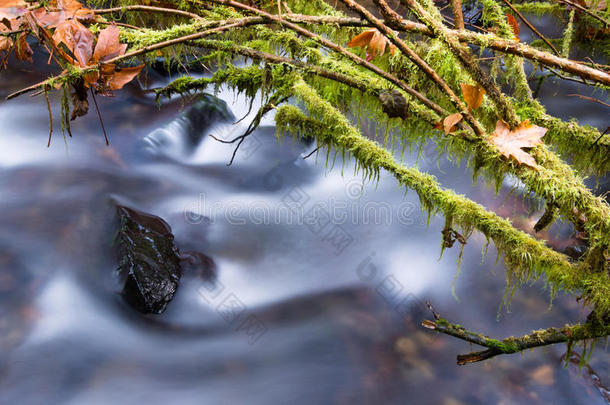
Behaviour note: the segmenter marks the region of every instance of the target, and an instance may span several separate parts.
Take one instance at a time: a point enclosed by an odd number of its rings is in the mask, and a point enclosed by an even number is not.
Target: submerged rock
[[[178,250],[174,243],[174,237],[168,224],[159,217],[123,206],[116,206],[121,223],[117,239],[120,257],[119,273],[126,279],[122,293],[125,300],[133,307],[143,313],[153,313],[158,314],[164,312],[168,304],[173,298],[176,292],[182,275]]]

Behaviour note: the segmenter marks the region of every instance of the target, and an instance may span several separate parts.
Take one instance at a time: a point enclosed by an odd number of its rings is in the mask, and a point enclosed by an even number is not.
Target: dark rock
[[[565,254],[575,260],[577,260],[581,258],[587,251],[588,250],[588,246],[583,244],[577,244],[569,246],[564,250],[564,254]]]
[[[391,90],[384,90],[380,93],[379,97],[382,107],[383,112],[387,114],[391,118],[406,118],[408,115],[408,105],[406,100],[404,96],[398,90],[395,89]]]
[[[119,248],[120,258],[119,274],[126,279],[122,293],[125,300],[133,307],[143,313],[153,313],[158,314],[164,312],[177,290],[182,273],[178,251],[174,243],[174,237],[168,224],[162,219],[153,215],[122,206],[116,206],[121,224],[117,239]]]

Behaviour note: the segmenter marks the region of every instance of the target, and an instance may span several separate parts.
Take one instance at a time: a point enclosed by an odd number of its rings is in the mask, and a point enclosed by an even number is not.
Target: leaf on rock
[[[478,84],[474,86],[467,84],[460,84],[463,95],[465,101],[468,107],[472,110],[479,108],[482,104],[484,96],[487,92]]]
[[[76,58],[82,67],[86,66],[91,58],[93,51],[94,34],[79,22],[75,20],[66,20],[58,25],[53,35],[53,39],[57,45],[63,42]]]
[[[100,31],[93,55],[93,62],[101,62],[124,54],[128,45],[119,43],[119,28],[115,25],[110,25],[101,31]]]
[[[140,66],[121,68],[112,75],[108,83],[109,90],[118,90],[122,88],[126,84],[136,77],[140,72],[144,66],[144,64],[140,65]]]
[[[391,53],[394,54],[397,47],[389,41],[379,30],[372,28],[356,36],[349,41],[347,45],[349,47],[358,47],[367,48],[366,60],[370,61],[376,57],[384,54],[385,50],[388,45]]]
[[[496,129],[491,138],[492,142],[504,156],[510,158],[511,156],[517,160],[520,164],[524,164],[536,169],[539,167],[533,157],[528,153],[523,150],[523,148],[531,148],[542,143],[541,138],[547,133],[547,128],[545,128],[530,124],[528,120],[523,121],[512,131],[507,123],[502,120],[497,120]]]

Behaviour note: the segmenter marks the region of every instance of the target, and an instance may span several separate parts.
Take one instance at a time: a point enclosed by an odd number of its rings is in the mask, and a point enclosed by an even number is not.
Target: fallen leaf
[[[11,19],[21,16],[25,12],[28,5],[25,1],[21,0],[0,0],[0,19],[6,18],[10,20]]]
[[[379,30],[372,28],[356,36],[349,41],[347,45],[349,47],[358,47],[367,48],[366,60],[370,61],[376,57],[384,54],[388,44],[391,54],[395,54],[396,46],[389,41]]]
[[[33,62],[32,58],[33,52],[28,43],[27,42],[27,37],[25,33],[21,33],[16,40],[15,45],[15,55],[18,60],[22,61],[26,61]]]
[[[144,64],[139,66],[122,68],[114,73],[111,77],[108,83],[109,90],[118,90],[122,88],[126,84],[136,77],[140,72],[144,66]]]
[[[11,48],[13,44],[12,39],[7,36],[0,36],[0,52],[3,51],[9,51]],[[10,30],[4,26],[5,25],[0,25],[0,32],[7,32]]]
[[[93,51],[94,34],[79,22],[75,20],[66,20],[58,25],[53,35],[53,39],[57,45],[63,42],[76,58],[82,67],[86,66],[91,58]]]
[[[89,105],[87,95],[87,90],[83,82],[79,82],[73,86],[74,91],[71,95],[72,100],[73,108],[70,120],[74,120],[78,117],[86,115],[89,109]]]
[[[448,134],[456,130],[456,124],[460,122],[461,121],[463,117],[461,113],[455,113],[446,117],[443,121],[443,127],[445,134]]]
[[[93,63],[101,62],[124,54],[128,45],[119,43],[119,28],[115,25],[109,25],[99,33],[99,34],[93,55]]]
[[[472,110],[479,108],[483,102],[483,98],[486,93],[486,91],[478,84],[474,86],[467,84],[461,84],[461,89],[466,103],[468,107]]]
[[[496,129],[490,138],[491,142],[495,145],[502,154],[508,158],[512,157],[516,159],[519,163],[527,165],[533,168],[539,168],[533,157],[521,148],[531,148],[542,143],[541,138],[547,133],[547,128],[545,128],[530,124],[528,119],[522,122],[513,130],[510,130],[508,124],[502,120],[497,120]]]
[[[376,29],[369,29],[351,39],[346,46],[351,47],[366,47],[372,38],[375,32],[379,30]]]
[[[516,41],[520,41],[519,35],[520,31],[520,26],[518,22],[515,17],[511,14],[506,14],[508,24],[510,25],[513,31],[514,35]]]

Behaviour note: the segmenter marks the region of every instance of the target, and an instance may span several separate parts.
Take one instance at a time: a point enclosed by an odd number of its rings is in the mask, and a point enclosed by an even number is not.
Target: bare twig
[[[50,147],[53,129],[53,124],[52,113],[48,94],[48,90],[45,86],[44,91],[45,97],[48,110],[49,122],[49,134],[47,147]]]
[[[352,0],[341,0],[348,8],[357,12],[374,26],[388,38],[402,52],[432,80],[449,98],[478,136],[484,136],[485,131],[482,127],[470,113],[467,107],[457,96],[449,86],[438,74],[435,70],[431,67],[416,53],[411,49],[390,29],[365,8]]]
[[[598,103],[603,105],[607,107],[610,107],[610,104],[607,103],[600,100],[596,98],[591,97],[578,94],[569,94],[566,96],[573,97],[577,97],[586,100]]]
[[[92,96],[97,113],[101,126],[105,140],[107,146],[109,145],[109,141],[107,135],[104,125],[102,117],[97,103],[93,88],[90,88],[90,92]]]
[[[559,51],[553,46],[551,42],[534,27],[508,0],[501,0],[524,22],[524,24],[534,32],[534,34],[544,41],[553,51],[556,55],[560,55]]]
[[[451,0],[451,5],[454,17],[454,24],[456,29],[460,30],[464,30],[464,19],[462,11],[462,7],[461,0]]]
[[[557,0],[562,3],[567,4],[581,11],[598,20],[607,26],[610,26],[610,21],[607,20],[597,14],[586,8],[576,3],[569,0]]]
[[[501,38],[491,34],[483,34],[466,30],[461,31],[455,30],[449,30],[449,34],[460,41],[491,49],[504,54],[516,55],[541,64],[559,69],[571,74],[585,78],[594,82],[610,86],[610,74],[599,66],[589,66],[580,62],[554,55],[548,52],[542,51],[523,43]],[[318,24],[334,24],[342,26],[356,26],[369,27],[373,25],[359,18],[349,17],[306,16],[295,14],[282,16],[287,20],[297,23]],[[411,21],[398,16],[398,18],[392,19],[385,16],[385,24],[398,31],[405,31],[435,37],[435,33],[424,24]]]
[[[177,9],[159,7],[142,5],[126,5],[126,6],[103,9],[94,9],[91,11],[95,14],[108,14],[116,12],[133,11],[151,12],[154,13],[171,14],[180,15],[194,19],[202,21],[204,20],[204,18],[194,13],[189,12]]]
[[[332,42],[325,38],[286,20],[253,7],[231,0],[208,0],[211,2],[221,4],[253,13],[284,26],[298,33],[314,40],[322,45],[339,53],[351,60],[358,65],[362,66],[379,76],[387,80],[417,99],[425,105],[440,114],[441,112],[435,109],[437,106],[424,97],[395,76],[391,74],[371,63],[363,59],[341,46]],[[190,0],[190,1],[200,5],[201,1]]]

